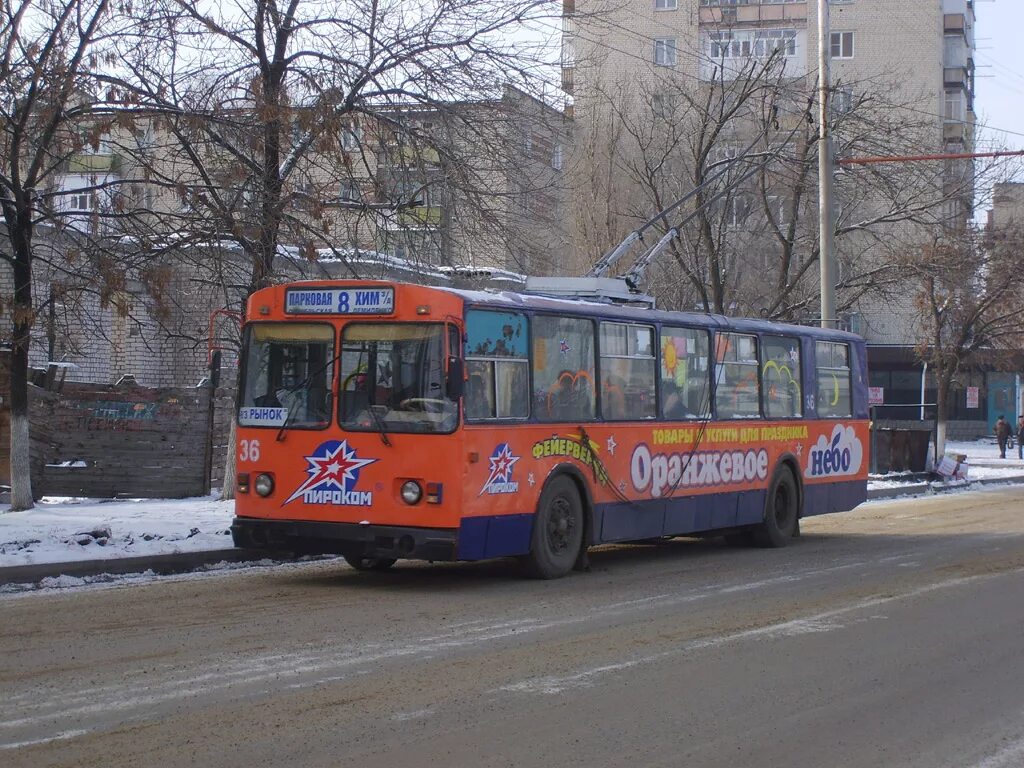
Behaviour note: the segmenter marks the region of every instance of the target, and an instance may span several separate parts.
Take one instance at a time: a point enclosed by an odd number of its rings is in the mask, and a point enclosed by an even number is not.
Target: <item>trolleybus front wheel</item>
[[[533,527],[530,552],[525,559],[525,568],[528,575],[536,578],[549,579],[562,577],[571,571],[582,548],[584,523],[582,503],[575,483],[566,476],[553,478],[546,486],[541,496]]]
[[[753,530],[754,541],[758,546],[775,548],[786,546],[799,530],[799,496],[796,483],[789,468],[780,468],[775,474],[768,489],[766,501],[764,520],[761,525]]]
[[[384,571],[390,569],[398,560],[390,558],[359,557],[348,555],[342,556],[350,566],[358,571]]]

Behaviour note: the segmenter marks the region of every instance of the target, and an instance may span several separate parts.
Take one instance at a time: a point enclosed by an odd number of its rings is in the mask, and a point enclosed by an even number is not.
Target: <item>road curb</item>
[[[76,561],[60,563],[46,563],[4,567],[0,567],[0,585],[37,583],[47,578],[66,576],[79,578],[104,574],[121,575],[151,571],[162,576],[189,572],[220,563],[249,562],[280,557],[279,553],[246,551],[235,549],[220,549],[182,553]]]
[[[187,573],[220,563],[239,563],[260,561],[265,559],[286,560],[293,558],[284,553],[265,551],[249,551],[230,548],[214,550],[158,555],[0,567],[0,586],[12,584],[36,584],[47,578],[67,576],[80,578],[104,574],[123,575],[150,571],[162,575]],[[953,485],[945,488],[929,483],[918,483],[906,486],[868,490],[868,500],[886,499],[943,493],[968,488],[1017,484],[1024,484],[1024,475],[1017,476],[970,481],[969,485]]]
[[[868,490],[868,500],[873,500],[947,493],[959,490],[1005,485],[1024,484],[1024,475],[1008,477],[981,479],[970,481],[964,484],[953,484],[945,486],[938,482],[930,483],[918,483],[897,487]]]

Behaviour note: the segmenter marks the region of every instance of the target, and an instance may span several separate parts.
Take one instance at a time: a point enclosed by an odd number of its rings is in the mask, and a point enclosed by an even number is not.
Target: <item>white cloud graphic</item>
[[[859,472],[863,458],[863,447],[853,428],[836,424],[829,439],[821,435],[808,454],[807,472],[812,476],[841,476],[854,475]]]

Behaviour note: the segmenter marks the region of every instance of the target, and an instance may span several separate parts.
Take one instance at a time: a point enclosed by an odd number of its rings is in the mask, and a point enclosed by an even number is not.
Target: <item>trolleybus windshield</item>
[[[346,325],[342,333],[340,380],[340,424],[346,430],[429,433],[451,432],[457,424],[458,402],[448,397],[445,376],[445,325],[430,323],[368,323],[357,322]]]
[[[244,364],[245,378],[239,417],[239,425],[298,428],[323,428],[329,424],[332,405],[334,331],[330,324],[282,323],[253,323],[247,327],[247,340]]]

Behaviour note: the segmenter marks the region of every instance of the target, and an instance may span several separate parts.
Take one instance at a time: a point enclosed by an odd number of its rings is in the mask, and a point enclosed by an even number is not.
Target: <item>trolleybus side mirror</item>
[[[446,389],[447,397],[451,400],[457,400],[462,396],[464,388],[464,368],[462,359],[456,356],[452,356],[448,358]]]

